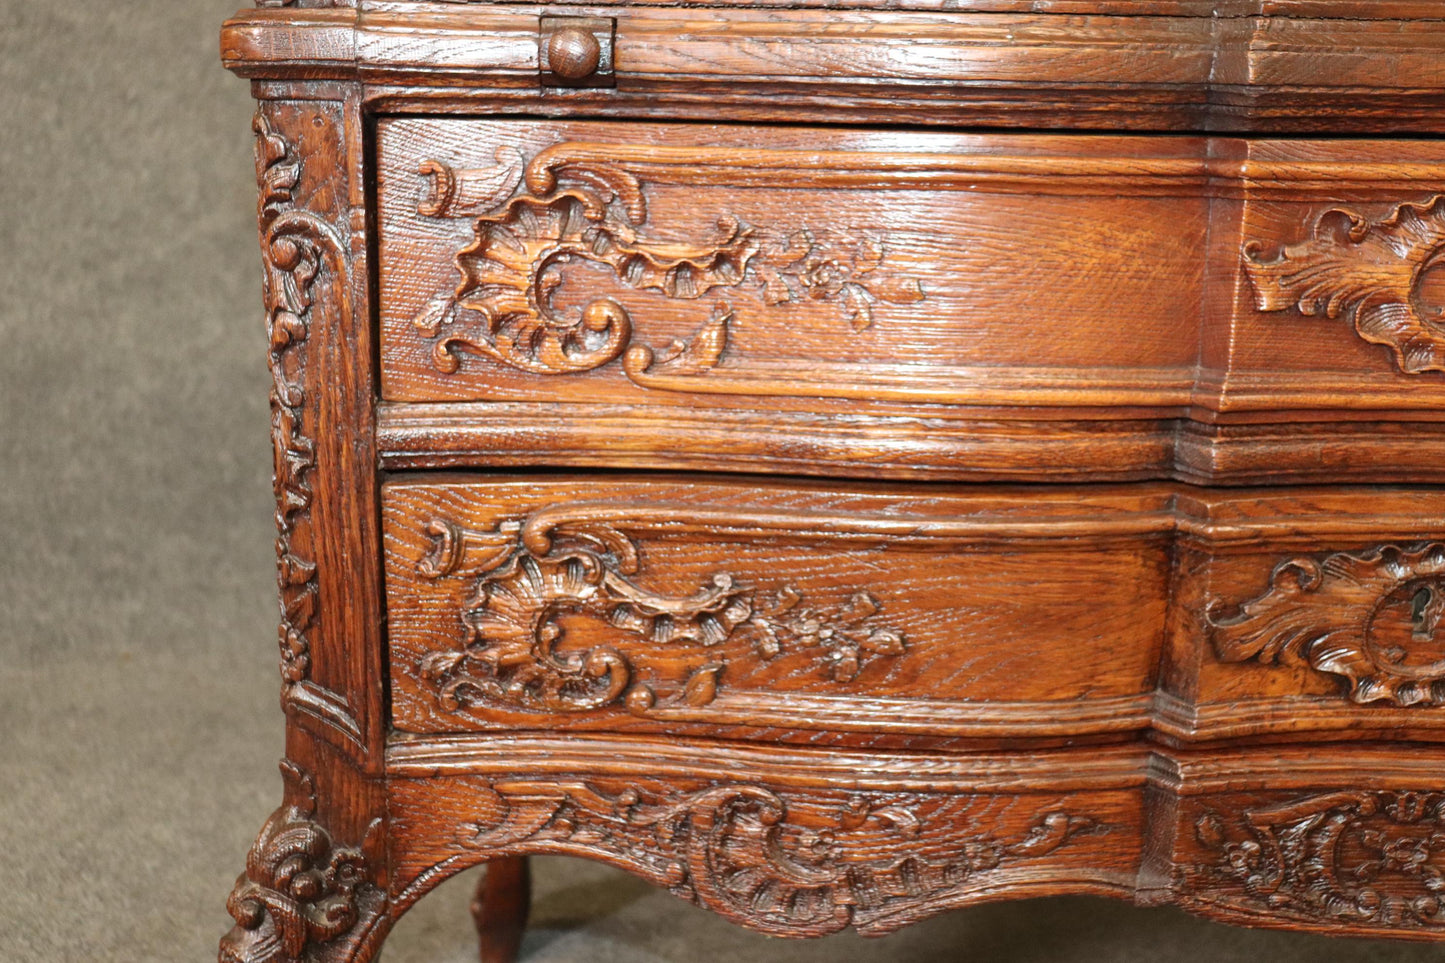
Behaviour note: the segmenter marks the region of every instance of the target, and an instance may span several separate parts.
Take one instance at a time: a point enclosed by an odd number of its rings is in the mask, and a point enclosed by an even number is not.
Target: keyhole
[[[1418,640],[1429,640],[1432,636],[1432,628],[1429,623],[1428,610],[1433,598],[1432,590],[1428,587],[1421,587],[1413,594],[1411,605],[1411,616],[1413,627],[1413,637]]]

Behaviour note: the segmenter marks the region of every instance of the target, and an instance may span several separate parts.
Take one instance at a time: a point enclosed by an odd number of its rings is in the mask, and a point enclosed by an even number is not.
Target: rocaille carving
[[[1445,925],[1445,793],[1344,791],[1309,797],[1228,817],[1210,810],[1199,817],[1194,827],[1200,843],[1218,854],[1218,862],[1203,871],[1216,882],[1206,895],[1238,899],[1275,914],[1290,914],[1314,921],[1398,928],[1438,928]]]
[[[1441,634],[1441,617],[1445,612],[1445,544],[1437,542],[1404,547],[1387,545],[1361,552],[1289,559],[1275,567],[1267,592],[1239,606],[1234,614],[1220,617],[1217,603],[1206,613],[1210,634],[1218,657],[1231,663],[1253,659],[1272,664],[1302,659],[1314,669],[1343,677],[1350,684],[1350,698],[1359,704],[1382,701],[1401,706],[1445,704],[1445,640]]]
[[[790,936],[818,936],[906,911],[969,885],[986,885],[989,874],[1054,852],[1081,834],[1102,831],[1096,820],[1059,809],[1040,813],[1017,839],[1002,839],[983,833],[931,843],[916,798],[905,794],[859,794],[839,799],[832,812],[806,822],[794,817],[796,802],[762,785],[720,784],[681,794],[633,788],[612,795],[589,783],[511,780],[473,789],[478,819],[464,827],[459,846],[487,853],[546,851],[593,855],[610,854],[685,899],[766,932]]]
[[[431,360],[444,374],[459,370],[460,354],[471,353],[538,375],[590,371],[622,357],[624,373],[635,382],[647,386],[650,373],[701,375],[719,364],[726,349],[732,310],[726,301],[714,301],[710,316],[691,339],[657,348],[634,342],[633,319],[618,301],[606,297],[590,300],[578,310],[564,311],[553,304],[567,265],[584,261],[609,268],[616,280],[629,288],[656,291],[669,299],[696,300],[719,290],[755,287],[766,304],[779,305],[808,299],[835,304],[855,331],[872,325],[876,302],[913,303],[925,297],[918,280],[895,278],[882,269],[888,251],[881,235],[865,233],[820,236],[807,229],[773,235],[730,216],[718,217],[713,235],[699,242],[665,241],[640,232],[649,217],[640,180],[620,166],[570,157],[564,144],[540,152],[528,162],[515,149],[500,149],[495,168],[458,171],[436,160],[421,167],[432,188],[417,208],[424,217],[474,217],[474,239],[455,256],[461,279],[455,291],[434,298],[414,320],[415,329],[434,341]]]
[[[246,871],[239,877],[226,905],[236,925],[221,941],[219,963],[297,963],[313,959],[318,947],[338,940],[360,926],[364,915],[379,912],[376,888],[372,884],[363,850],[336,845],[328,831],[313,820],[317,806],[315,785],[311,775],[285,759],[280,763],[288,801],[269,818],[248,854]]]
[[[716,652],[724,642],[746,635],[757,658],[767,661],[786,651],[816,651],[819,670],[836,683],[852,682],[869,658],[894,657],[906,651],[903,635],[872,623],[880,604],[866,591],[857,592],[839,606],[812,607],[789,585],[767,594],[743,586],[730,574],[720,573],[691,596],[677,597],[652,592],[632,580],[642,568],[637,546],[629,537],[611,526],[595,523],[527,530],[522,522],[504,522],[491,532],[474,531],[438,518],[427,527],[434,547],[418,566],[424,577],[441,578],[466,566],[468,576],[478,576],[475,592],[460,616],[466,630],[462,649],[425,655],[420,664],[421,675],[436,687],[440,704],[451,712],[462,706],[491,705],[569,712],[587,711],[620,702],[637,715],[671,705],[705,706],[715,699],[726,665],[720,655],[695,668],[682,689],[659,700],[657,684],[612,645],[563,652],[562,616],[583,615],[614,628],[617,638],[632,637],[661,646],[686,646]]]
[[[1334,209],[1318,217],[1311,239],[1279,249],[1272,258],[1264,256],[1264,245],[1255,241],[1244,246],[1244,263],[1253,286],[1258,310],[1270,312],[1296,309],[1304,315],[1350,318],[1358,334],[1368,342],[1389,346],[1401,371],[1412,374],[1445,370],[1445,326],[1439,321],[1439,311],[1422,303],[1422,281],[1427,271],[1439,264],[1445,249],[1445,194],[1421,203],[1400,203],[1384,218],[1373,221],[1351,210]]]

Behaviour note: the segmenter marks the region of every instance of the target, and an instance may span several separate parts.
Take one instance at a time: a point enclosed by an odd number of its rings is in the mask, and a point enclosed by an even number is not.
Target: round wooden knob
[[[550,69],[553,74],[567,80],[581,80],[593,74],[600,65],[601,47],[597,40],[590,32],[569,26],[554,33],[549,40],[547,47]]]

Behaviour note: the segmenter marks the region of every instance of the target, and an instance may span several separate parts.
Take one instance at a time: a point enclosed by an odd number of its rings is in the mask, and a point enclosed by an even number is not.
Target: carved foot
[[[487,864],[485,876],[480,882],[470,908],[479,934],[481,963],[515,963],[530,910],[531,894],[530,870],[527,857],[507,857],[493,860]]]
[[[313,819],[317,808],[313,777],[285,759],[280,765],[286,785],[285,802],[267,821],[248,854],[246,871],[239,877],[226,905],[236,924],[220,943],[218,963],[365,963],[373,957],[386,925],[384,897],[374,884],[363,849],[338,845],[327,830]]]

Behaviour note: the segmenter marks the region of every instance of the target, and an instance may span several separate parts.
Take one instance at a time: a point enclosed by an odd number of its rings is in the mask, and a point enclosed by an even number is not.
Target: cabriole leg
[[[290,761],[282,761],[282,771],[287,785],[285,802],[269,818],[247,856],[246,871],[239,877],[226,905],[236,924],[220,943],[218,963],[369,963],[390,924],[382,891],[375,883],[375,857],[367,857],[368,845],[349,846],[334,838],[316,819],[317,804],[315,784],[310,774]]]
[[[531,896],[530,868],[527,857],[505,857],[489,861],[471,905],[471,910],[479,935],[481,963],[512,963],[516,960],[530,910]]]

